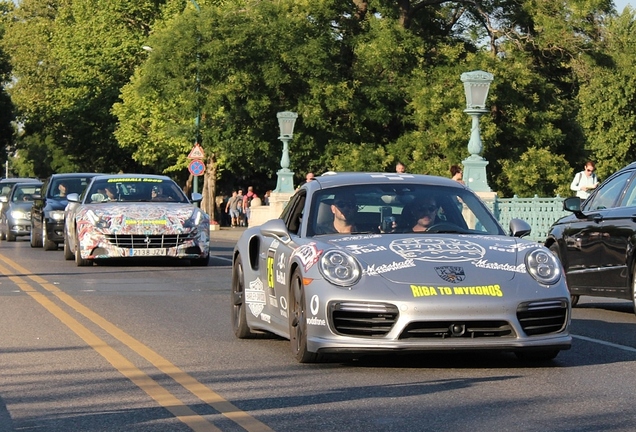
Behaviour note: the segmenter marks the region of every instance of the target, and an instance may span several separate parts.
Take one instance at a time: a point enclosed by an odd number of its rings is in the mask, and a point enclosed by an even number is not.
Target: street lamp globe
[[[277,117],[279,125],[280,133],[279,139],[283,142],[283,150],[280,165],[281,163],[281,168],[277,173],[277,186],[274,192],[281,193],[290,193],[294,191],[293,184],[293,172],[289,168],[290,163],[288,142],[292,139],[294,127],[298,114],[294,112],[285,111],[283,112],[278,112]]]
[[[277,115],[281,137],[287,137],[290,139],[292,138],[293,134],[294,127],[298,114],[293,112],[286,111],[284,112],[278,112]]]
[[[464,73],[461,76],[461,80],[464,84],[465,95],[466,99],[466,109],[470,110],[476,109],[485,110],[485,104],[488,94],[490,85],[494,78],[492,74],[482,71],[473,71]]]

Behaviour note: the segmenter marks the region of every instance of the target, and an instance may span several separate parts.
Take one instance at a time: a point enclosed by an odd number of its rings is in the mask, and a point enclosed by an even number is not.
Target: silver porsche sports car
[[[560,264],[550,251],[538,243],[520,239],[530,232],[530,226],[519,218],[511,221],[509,236],[477,196],[465,186],[449,179],[421,175],[382,173],[330,173],[305,184],[293,196],[280,217],[244,231],[234,250],[232,285],[232,320],[234,333],[239,338],[249,338],[261,333],[272,333],[290,340],[293,354],[299,362],[315,362],[331,354],[361,355],[365,354],[410,351],[479,350],[512,351],[520,358],[534,360],[551,360],[562,350],[569,349],[572,341],[569,331],[571,308],[569,294]]]

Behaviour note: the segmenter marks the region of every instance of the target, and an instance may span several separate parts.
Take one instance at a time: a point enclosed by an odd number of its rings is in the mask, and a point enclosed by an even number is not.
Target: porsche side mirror
[[[514,218],[509,222],[509,227],[510,235],[514,237],[518,237],[520,238],[529,235],[531,232],[531,226],[525,221],[521,219]]]

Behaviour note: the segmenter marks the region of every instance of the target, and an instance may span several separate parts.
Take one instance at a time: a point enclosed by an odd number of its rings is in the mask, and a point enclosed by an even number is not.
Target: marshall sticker
[[[498,263],[490,262],[485,259],[480,259],[482,260],[477,260],[471,263],[477,267],[482,268],[498,270],[521,273],[526,273],[526,269],[525,264],[514,265],[506,263]]]
[[[391,263],[376,265],[375,264],[367,266],[367,268],[363,270],[363,273],[367,275],[373,276],[381,274],[406,268],[415,267],[416,265],[413,259],[408,259],[402,262],[396,262],[394,261]]]

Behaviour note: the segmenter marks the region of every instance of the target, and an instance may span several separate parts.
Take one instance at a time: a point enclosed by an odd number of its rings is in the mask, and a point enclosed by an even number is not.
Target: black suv
[[[584,201],[577,197],[564,199],[564,209],[573,213],[556,221],[550,229],[545,245],[559,257],[563,265],[572,298],[572,306],[577,303],[580,295],[628,299],[636,304],[636,163],[632,163],[612,175],[592,192],[590,196]]]
[[[42,194],[33,196],[34,202],[32,207],[31,224],[31,234],[30,241],[31,247],[42,247],[46,250],[56,250],[64,240],[64,221],[65,209],[68,203],[66,196],[71,193],[81,194],[92,178],[99,174],[93,173],[65,173],[63,174],[54,174],[43,182],[42,189]]]

